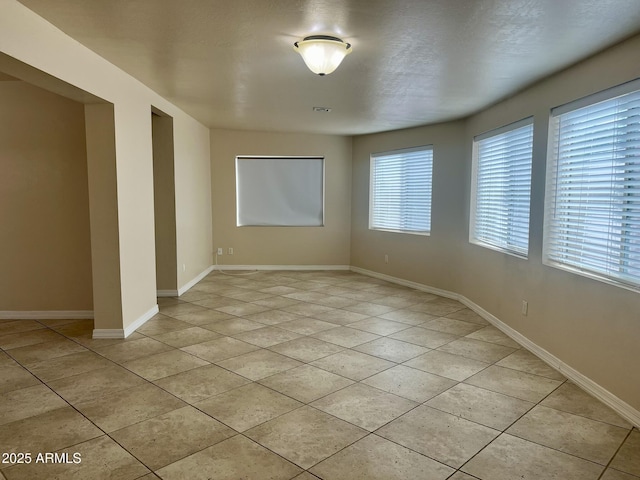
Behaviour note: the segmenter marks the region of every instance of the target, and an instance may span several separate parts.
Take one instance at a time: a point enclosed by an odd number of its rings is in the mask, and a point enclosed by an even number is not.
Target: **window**
[[[636,81],[553,110],[550,128],[550,148],[546,205],[546,226],[544,246],[544,262],[549,265],[636,290],[640,288],[640,89],[640,83]]]
[[[236,157],[236,178],[237,226],[322,226],[324,222],[323,212],[324,200],[324,159],[320,157],[248,157]]]
[[[428,235],[430,230],[433,150],[431,146],[399,150],[371,155],[370,214],[369,225],[370,229]]]
[[[528,254],[530,198],[533,131],[533,120],[530,118],[474,138],[471,220],[470,231],[470,241],[483,246],[524,257]]]

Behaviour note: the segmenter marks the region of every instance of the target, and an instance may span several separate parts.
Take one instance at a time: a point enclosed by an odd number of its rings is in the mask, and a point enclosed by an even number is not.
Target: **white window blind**
[[[374,229],[419,234],[428,235],[430,230],[432,183],[433,148],[429,146],[405,149],[371,155],[370,216],[369,229]]]
[[[470,242],[525,257],[528,255],[529,226],[533,130],[532,119],[530,118],[474,138],[474,166],[473,173]]]
[[[584,100],[555,109],[552,114],[546,209],[546,223],[544,260],[546,264],[566,269],[637,290],[640,285],[640,90],[620,95],[620,89],[608,93],[611,98],[586,106]]]
[[[236,157],[236,166],[237,226],[322,226],[324,222],[323,212],[324,200],[324,159],[320,157]]]

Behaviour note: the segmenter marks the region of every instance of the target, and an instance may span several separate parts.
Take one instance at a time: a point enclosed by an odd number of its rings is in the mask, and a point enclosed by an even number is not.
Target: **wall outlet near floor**
[[[186,264],[183,263],[182,266],[182,271],[185,272],[186,270]]]
[[[521,311],[522,315],[527,316],[528,312],[528,302],[525,300],[522,301]]]
[[[217,255],[221,256],[222,254],[223,256],[223,248],[218,248],[217,251]]]
[[[234,252],[232,247],[229,247],[228,249],[228,253],[229,255],[233,255]]]
[[[389,258],[388,254],[385,254],[384,256],[384,260],[385,264],[388,264],[389,262]]]

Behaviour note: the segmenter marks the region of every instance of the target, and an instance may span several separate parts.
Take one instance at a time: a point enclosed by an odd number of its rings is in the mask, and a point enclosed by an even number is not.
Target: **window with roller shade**
[[[476,244],[526,258],[528,253],[531,176],[533,133],[533,119],[529,118],[479,136],[474,138],[470,241]]]
[[[371,154],[370,207],[369,229],[426,235],[430,234],[431,224],[431,205],[433,150],[431,146],[419,147],[375,154]]]
[[[545,214],[544,263],[550,265],[635,290],[640,288],[640,83],[636,81],[554,109],[551,116]]]
[[[238,156],[236,160],[236,188],[237,226],[324,226],[324,157],[260,157]]]

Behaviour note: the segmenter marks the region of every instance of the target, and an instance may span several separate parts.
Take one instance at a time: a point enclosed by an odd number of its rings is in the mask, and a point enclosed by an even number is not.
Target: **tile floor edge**
[[[565,363],[481,307],[461,294],[433,287],[423,284],[353,266],[349,270],[357,273],[390,282],[459,301],[489,322],[505,334],[553,368],[561,373],[597,399],[602,402],[636,427],[640,429],[640,412],[624,401],[597,383]]]
[[[178,288],[176,296],[180,296],[187,292],[190,289],[204,278],[215,269],[215,265],[210,265],[204,270],[200,274],[196,275],[193,279],[189,281],[182,286]]]
[[[225,270],[245,270],[268,271],[345,271],[351,271],[354,267],[347,265],[227,265],[217,264],[211,268],[216,271]]]
[[[142,326],[159,312],[159,307],[157,304],[123,329],[94,329],[92,335],[92,339],[123,339],[129,336]]]

